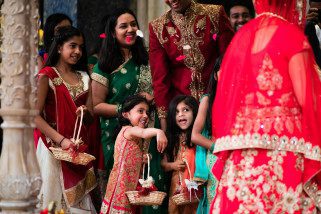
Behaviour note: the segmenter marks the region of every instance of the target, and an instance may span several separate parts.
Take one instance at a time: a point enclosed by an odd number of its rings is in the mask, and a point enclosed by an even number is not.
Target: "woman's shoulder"
[[[93,71],[91,75],[92,80],[93,80],[100,83],[101,84],[105,86],[108,86],[109,81],[108,79],[110,78],[110,74],[108,74],[105,72],[104,72],[99,68],[98,63],[93,67]]]

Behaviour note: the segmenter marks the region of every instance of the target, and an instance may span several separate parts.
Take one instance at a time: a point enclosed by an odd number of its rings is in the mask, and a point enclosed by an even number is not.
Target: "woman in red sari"
[[[305,3],[301,0],[256,0],[255,5],[258,16],[240,29],[233,39],[223,59],[216,97],[213,107],[213,135],[217,138],[214,153],[219,157],[212,170],[213,174],[220,180],[216,196],[212,204],[211,213],[313,213],[321,204],[320,190],[321,150],[321,137],[320,133],[321,119],[321,92],[320,73],[317,69],[311,48],[299,26],[303,23]]]
[[[76,165],[68,162],[55,159],[49,149],[49,147],[60,147],[64,149],[72,149],[74,144],[70,139],[73,137],[74,127],[80,105],[85,110],[85,121],[90,118],[90,114],[86,106],[91,106],[87,102],[89,94],[88,90],[90,81],[89,75],[85,72],[78,70],[86,70],[87,66],[86,61],[86,54],[83,49],[84,45],[84,38],[82,33],[77,29],[73,27],[64,27],[59,29],[51,47],[46,65],[39,73],[37,99],[38,97],[37,107],[40,113],[35,119],[38,135],[37,142],[37,156],[39,163],[43,182],[40,194],[40,200],[41,208],[47,207],[49,202],[56,201],[58,210],[62,208],[66,211],[74,213],[95,213],[89,194],[88,194],[96,185],[95,177],[93,167],[89,164],[86,166]],[[84,144],[79,147],[79,151],[88,152],[88,135],[86,126],[82,126],[81,134],[81,138]]]

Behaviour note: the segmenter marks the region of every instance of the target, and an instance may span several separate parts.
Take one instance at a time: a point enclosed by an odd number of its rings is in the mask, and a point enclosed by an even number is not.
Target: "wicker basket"
[[[78,154],[74,157],[72,157],[72,156],[68,150],[64,150],[61,148],[50,147],[49,149],[51,150],[55,158],[59,160],[71,162],[75,164],[83,165],[87,165],[90,162],[96,159],[95,157],[89,154],[85,153],[76,153]],[[78,128],[77,137],[76,136],[77,126],[79,117],[77,117],[75,124],[73,136],[74,137],[70,140],[73,141],[76,146],[79,146],[81,142],[82,142],[80,138],[80,134],[83,118],[83,108],[79,108],[81,109],[81,113],[80,120]]]
[[[140,196],[139,191],[128,191],[124,193],[126,194],[131,205],[151,206],[157,206],[161,205],[163,201],[167,194],[165,192],[157,191],[152,191],[150,192],[146,195],[141,195]],[[148,162],[148,169],[147,178],[150,177],[150,163],[149,156],[147,156]],[[142,177],[144,180],[144,172],[145,164],[143,167],[143,173]]]
[[[130,204],[135,205],[151,206],[156,205],[161,205],[166,195],[166,193],[165,192],[155,191],[150,192],[149,194],[145,196],[143,195],[139,195],[139,192],[137,191],[127,191],[126,194],[129,200]]]
[[[171,198],[177,206],[189,204],[195,203],[199,202],[199,200],[195,192],[193,193],[195,194],[188,194],[188,192],[181,192],[183,193],[176,194],[171,197]],[[183,160],[186,164],[188,171],[190,180],[192,180],[191,176],[191,172],[187,161],[185,160]],[[182,183],[182,177],[180,171],[179,173],[179,184],[181,187]]]
[[[95,157],[89,154],[85,153],[79,153],[73,158],[68,150],[64,150],[60,148],[58,148],[50,147],[49,149],[51,150],[55,158],[59,160],[71,162],[75,164],[83,165],[87,165],[90,162],[96,159]]]

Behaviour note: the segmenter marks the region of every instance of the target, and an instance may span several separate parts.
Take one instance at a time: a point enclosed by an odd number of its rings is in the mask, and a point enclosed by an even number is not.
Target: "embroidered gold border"
[[[312,198],[316,206],[320,209],[321,207],[321,191],[318,187],[318,185],[314,182],[309,181],[304,185],[304,189],[306,193],[307,193],[310,198]]]
[[[84,179],[79,182],[78,183],[77,185],[64,191],[66,196],[66,198],[69,204],[72,205],[79,202],[83,197],[84,195],[88,193],[97,185],[95,175],[93,168],[92,168],[87,171]]]
[[[107,78],[103,76],[96,73],[92,73],[91,76],[92,79],[101,84],[107,87],[108,87],[109,82]]]
[[[312,147],[311,143],[307,142],[302,138],[299,139],[295,136],[290,138],[286,136],[279,136],[275,134],[271,135],[267,134],[262,135],[258,133],[253,134],[239,135],[234,135],[230,136],[230,135],[223,137],[217,139],[215,143],[215,148],[213,153],[216,153],[222,151],[239,149],[254,148],[277,150],[287,151],[301,153],[307,158],[312,160],[321,161],[321,150],[319,146]]]
[[[163,38],[163,34],[164,28],[169,21],[169,19],[168,19],[170,11],[169,11],[165,13],[165,14],[158,18],[150,22],[151,25],[156,36],[158,40],[163,47],[164,43],[168,42],[168,38]]]

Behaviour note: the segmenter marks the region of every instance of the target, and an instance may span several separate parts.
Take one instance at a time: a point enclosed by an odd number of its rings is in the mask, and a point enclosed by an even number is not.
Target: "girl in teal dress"
[[[113,166],[114,145],[116,137],[114,133],[119,124],[117,119],[118,113],[121,109],[121,104],[129,95],[140,94],[145,96],[147,100],[153,101],[153,93],[151,83],[151,74],[148,62],[148,54],[142,38],[137,36],[136,32],[139,28],[135,14],[130,9],[117,9],[109,18],[106,24],[105,31],[106,38],[104,40],[99,55],[98,63],[93,67],[92,81],[92,89],[94,109],[95,114],[100,116],[101,135],[104,157],[104,163],[107,171],[106,180],[108,179],[111,170]],[[149,152],[152,156],[151,163],[151,176],[155,179],[155,184],[160,191],[165,191],[164,174],[160,166],[160,155],[155,147],[156,143],[150,143]],[[146,213],[156,212],[159,213],[167,212],[159,207],[148,207]],[[152,122],[157,123],[156,117]],[[155,124],[149,124],[150,128]]]
[[[194,175],[194,180],[203,185],[203,195],[201,199],[197,210],[197,214],[205,214],[209,213],[209,207],[216,193],[216,188],[218,181],[212,173],[211,170],[216,160],[216,156],[212,154],[214,147],[214,139],[212,139],[211,134],[212,125],[211,122],[212,121],[211,112],[212,106],[215,96],[217,81],[217,72],[220,66],[221,58],[219,58],[216,63],[213,70],[209,84],[208,89],[210,93],[205,95],[201,98],[197,116],[193,127],[192,134],[192,142],[198,145],[196,147],[196,152],[195,165],[196,167]]]

